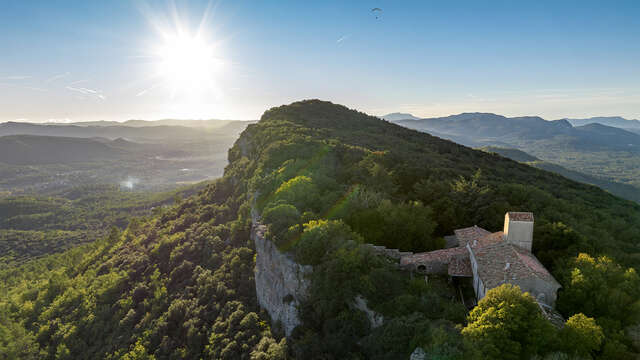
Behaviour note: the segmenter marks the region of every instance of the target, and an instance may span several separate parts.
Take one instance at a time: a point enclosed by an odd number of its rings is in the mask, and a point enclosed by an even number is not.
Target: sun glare
[[[137,96],[147,96],[151,93],[168,93],[168,100],[163,106],[176,116],[205,117],[211,116],[210,108],[215,110],[219,108],[222,95],[220,83],[224,77],[225,65],[221,51],[222,41],[213,36],[213,27],[210,21],[210,7],[205,11],[197,28],[192,28],[189,23],[187,14],[179,13],[174,6],[169,6],[169,16],[163,16],[148,9],[143,11],[158,36],[148,40],[148,46],[144,56],[150,60],[146,68],[149,72],[143,88],[138,91]]]
[[[215,84],[215,76],[221,65],[221,61],[216,58],[213,45],[196,36],[191,36],[188,34],[167,35],[164,42],[158,49],[157,53],[159,61],[157,65],[157,75],[166,82],[171,89],[173,93],[190,94],[194,94],[198,95],[212,89]]]

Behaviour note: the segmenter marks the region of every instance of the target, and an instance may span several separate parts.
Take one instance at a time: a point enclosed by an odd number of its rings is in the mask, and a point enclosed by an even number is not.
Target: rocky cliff
[[[261,307],[269,313],[273,324],[280,323],[287,338],[300,322],[298,315],[298,307],[301,301],[307,293],[308,281],[304,276],[313,270],[310,266],[304,266],[297,263],[284,253],[280,252],[274,243],[265,238],[266,226],[261,224],[255,215],[253,218],[252,239],[255,243],[256,255],[255,282],[258,301]]]

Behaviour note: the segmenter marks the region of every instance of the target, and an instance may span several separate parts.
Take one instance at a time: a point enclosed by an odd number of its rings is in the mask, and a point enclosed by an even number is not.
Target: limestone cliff
[[[311,266],[304,266],[297,263],[286,254],[279,251],[273,242],[265,238],[266,227],[260,223],[255,215],[253,219],[252,238],[255,244],[256,254],[255,282],[258,301],[261,307],[268,312],[274,324],[280,322],[286,336],[290,336],[294,328],[300,324],[298,313],[298,307],[301,301],[307,293],[308,283],[304,276],[312,270]]]

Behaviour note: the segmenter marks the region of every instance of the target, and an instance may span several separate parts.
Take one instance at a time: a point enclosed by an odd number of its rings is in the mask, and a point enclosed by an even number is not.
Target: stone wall
[[[279,251],[273,242],[265,238],[266,226],[259,223],[257,216],[254,217],[251,237],[255,244],[256,254],[255,281],[258,304],[269,313],[273,324],[280,322],[286,336],[290,336],[294,328],[300,324],[298,313],[298,307],[301,301],[307,293],[308,283],[304,276],[312,271],[312,267],[298,264],[286,254]]]

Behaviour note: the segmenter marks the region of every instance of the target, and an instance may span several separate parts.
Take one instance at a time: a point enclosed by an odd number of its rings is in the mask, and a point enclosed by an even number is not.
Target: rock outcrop
[[[308,282],[304,276],[312,271],[312,267],[298,264],[286,254],[281,252],[272,241],[265,238],[266,226],[261,224],[255,215],[253,218],[252,239],[255,243],[256,255],[255,280],[256,290],[259,305],[269,313],[273,324],[280,323],[286,337],[290,336],[294,328],[300,324],[298,313],[298,306],[307,294]]]
[[[367,304],[366,300],[360,295],[356,295],[354,302],[354,307],[358,310],[363,311],[366,315],[369,321],[372,328],[376,328],[382,326],[384,323],[384,319],[383,315],[376,312],[370,309]]]

